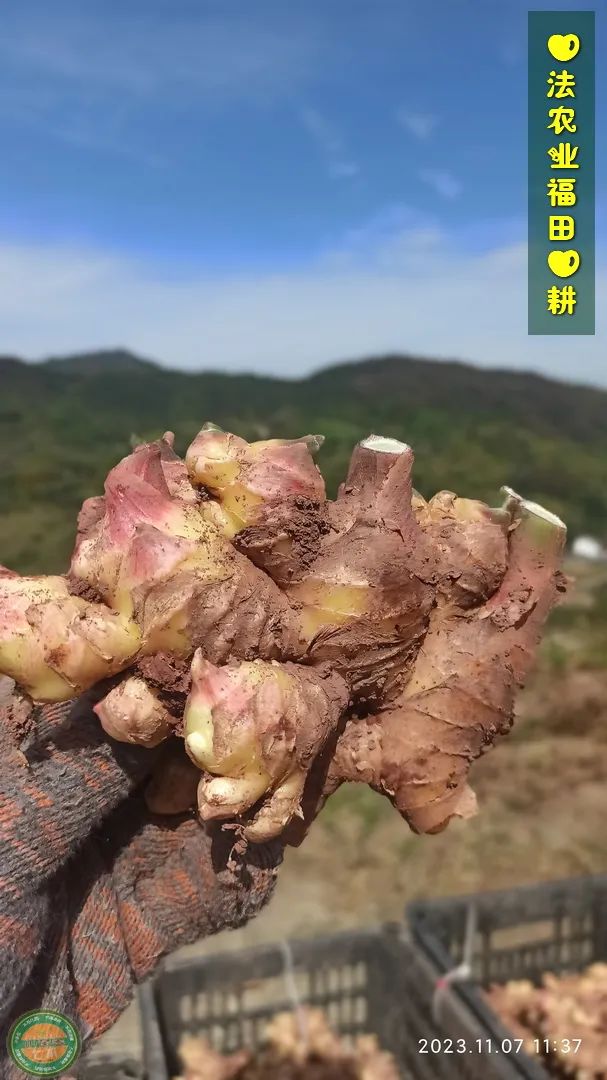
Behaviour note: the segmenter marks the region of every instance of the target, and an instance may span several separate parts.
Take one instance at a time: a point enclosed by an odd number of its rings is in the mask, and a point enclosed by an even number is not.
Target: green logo
[[[36,1076],[54,1076],[68,1069],[78,1057],[81,1047],[80,1035],[73,1023],[61,1013],[47,1010],[34,1010],[23,1015],[11,1026],[7,1041],[7,1046],[10,1057],[24,1072]]]

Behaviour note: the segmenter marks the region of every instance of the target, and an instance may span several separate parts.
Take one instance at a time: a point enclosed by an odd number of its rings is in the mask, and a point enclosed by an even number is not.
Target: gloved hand
[[[167,817],[150,813],[142,796],[142,783],[170,747],[170,742],[152,750],[115,742],[105,734],[91,708],[92,694],[73,702],[36,708],[29,714],[15,697],[0,704],[0,983],[0,1029],[6,1033],[14,1019],[31,1009],[47,1007],[64,1013],[80,1027],[84,1045],[111,1026],[131,1000],[134,984],[150,975],[160,958],[178,947],[226,928],[240,926],[260,910],[271,894],[284,847],[280,841],[250,847],[233,858],[234,834],[204,829],[192,812]]]

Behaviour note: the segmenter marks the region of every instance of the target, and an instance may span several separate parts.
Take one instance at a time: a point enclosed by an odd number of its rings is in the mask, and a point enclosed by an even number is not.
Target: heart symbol
[[[570,249],[565,251],[561,250],[554,250],[550,252],[547,259],[550,270],[557,276],[561,278],[567,278],[574,274],[578,269],[580,265],[580,256],[577,251]]]
[[[548,38],[547,44],[548,50],[555,59],[562,62],[573,59],[579,51],[580,47],[580,41],[578,36],[573,34],[564,35],[554,34]]]

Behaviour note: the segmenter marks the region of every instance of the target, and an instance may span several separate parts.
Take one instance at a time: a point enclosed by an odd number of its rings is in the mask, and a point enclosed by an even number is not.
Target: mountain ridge
[[[311,431],[327,436],[319,460],[332,494],[343,477],[353,444],[371,432],[393,436],[411,444],[416,455],[415,485],[426,496],[445,488],[496,503],[504,483],[550,508],[569,523],[572,532],[590,531],[607,539],[607,391],[551,379],[535,373],[479,368],[460,361],[442,361],[397,354],[336,363],[297,379],[246,373],[176,371],[118,348],[32,362],[9,356],[0,356],[0,563],[31,571],[63,569],[72,544],[76,512],[84,498],[101,491],[106,473],[136,442],[155,438],[168,429],[174,430],[181,452],[207,419],[250,439],[295,436]]]
[[[383,363],[412,363],[433,368],[439,367],[452,370],[463,369],[489,379],[493,377],[517,378],[544,384],[548,383],[574,390],[585,390],[607,396],[607,389],[590,383],[553,377],[530,369],[495,367],[485,367],[468,361],[453,358],[424,356],[418,357],[408,353],[384,353],[365,357],[338,360],[322,365],[304,376],[283,376],[262,372],[252,372],[245,370],[227,371],[210,367],[190,369],[170,366],[158,360],[140,356],[129,349],[118,346],[112,349],[102,349],[56,356],[52,355],[36,360],[31,360],[9,354],[0,354],[0,371],[4,362],[35,368],[48,368],[63,372],[89,374],[112,370],[123,370],[125,366],[140,370],[153,369],[169,374],[191,376],[220,375],[230,378],[253,377],[291,383],[309,382],[330,372],[358,369]]]

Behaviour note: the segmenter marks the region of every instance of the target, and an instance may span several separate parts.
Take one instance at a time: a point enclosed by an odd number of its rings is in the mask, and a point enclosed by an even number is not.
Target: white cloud
[[[372,256],[359,259],[346,249],[342,263],[325,261],[306,271],[170,281],[151,267],[108,252],[0,245],[0,351],[32,357],[120,345],[177,367],[265,371],[290,377],[335,360],[394,350],[468,360],[482,365],[533,369],[565,378],[607,385],[605,327],[594,337],[528,337],[526,325],[526,252],[524,244],[507,246],[482,255],[458,254],[439,231],[409,228],[392,237],[392,252],[386,238]],[[598,278],[597,312],[607,309],[607,266],[604,262]]]
[[[320,150],[325,160],[329,174],[334,179],[354,177],[359,173],[360,169],[357,163],[348,155],[342,138],[322,114],[316,109],[306,107],[301,110],[301,119],[304,126]]]
[[[462,185],[452,173],[447,170],[425,168],[419,171],[419,175],[421,180],[435,191],[441,197],[448,200],[455,200],[461,193],[462,189]]]
[[[433,114],[426,112],[412,111],[408,107],[404,106],[397,111],[397,120],[401,126],[416,138],[422,141],[428,140],[434,131],[438,123],[438,118]]]
[[[395,248],[402,247],[402,236],[408,237],[440,231],[435,216],[421,212],[414,207],[403,203],[387,204],[358,225],[347,230],[336,246],[323,252],[320,260],[323,266],[334,268],[359,268],[371,265],[386,268],[387,263],[392,263]]]

